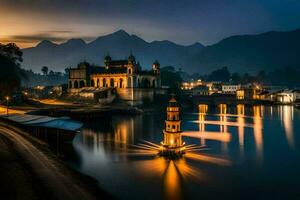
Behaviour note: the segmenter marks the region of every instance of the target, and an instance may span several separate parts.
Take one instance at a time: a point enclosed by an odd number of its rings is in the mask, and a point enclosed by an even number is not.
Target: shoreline
[[[1,180],[1,185],[5,185],[8,187],[1,187],[2,192],[0,192],[10,199],[15,199],[15,197],[25,195],[24,198],[29,194],[28,199],[75,199],[113,199],[111,195],[102,190],[98,185],[97,181],[91,177],[85,175],[73,169],[52,153],[47,144],[31,136],[27,133],[6,123],[0,122],[0,149],[0,153],[5,159],[0,168],[9,171],[8,169],[16,169],[6,175],[6,180]],[[19,175],[17,180],[18,182],[9,183],[9,179],[15,176],[15,173]],[[20,184],[26,181],[26,185]],[[18,184],[22,185],[16,188]],[[7,162],[7,160],[11,160],[11,162]]]

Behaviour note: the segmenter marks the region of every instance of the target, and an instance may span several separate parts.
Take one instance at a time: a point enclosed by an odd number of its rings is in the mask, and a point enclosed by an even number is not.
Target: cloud
[[[15,42],[13,43],[30,44],[35,44],[41,41],[46,40],[56,43],[61,43],[73,38],[77,38],[79,37],[74,37],[73,33],[77,33],[73,31],[63,30],[50,30],[52,31],[42,32],[30,35],[12,35],[7,38],[0,38],[0,42],[4,43]],[[90,41],[95,39],[98,36],[82,36],[80,38],[86,41]]]
[[[66,40],[67,39],[66,37],[62,35],[58,35],[56,30],[56,32],[55,33],[51,32],[45,33],[40,33],[29,35],[14,35],[10,36],[10,40],[15,41],[13,42],[30,43],[38,42],[44,40],[48,40],[54,42],[62,42]]]
[[[48,33],[59,34],[66,34],[75,33],[75,31],[63,30],[52,30],[48,31],[44,31]]]

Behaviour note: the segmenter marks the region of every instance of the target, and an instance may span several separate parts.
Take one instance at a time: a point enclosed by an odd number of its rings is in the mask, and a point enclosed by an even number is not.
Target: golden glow
[[[82,132],[83,138],[83,143],[88,146],[91,146],[91,143],[94,143],[93,147],[95,151],[101,151],[99,143],[106,142],[111,142],[112,144],[107,146],[106,148],[120,149],[127,149],[127,144],[133,144],[134,136],[134,119],[130,118],[126,120],[119,120],[117,119],[113,120],[113,126],[116,127],[111,133],[99,134],[98,134],[91,129],[86,129]],[[151,148],[144,146],[143,150],[148,150]],[[133,152],[135,154],[142,153],[144,152]],[[150,152],[153,154],[158,152],[159,151],[153,152],[154,151]],[[153,150],[152,146],[151,149]]]
[[[237,90],[236,95],[238,100],[243,100],[245,97],[245,91],[241,89],[239,90]]]
[[[208,105],[204,104],[201,104],[198,106],[199,110],[199,114],[198,118],[199,124],[199,131],[201,132],[205,132],[205,116],[208,110]],[[201,145],[205,145],[205,143],[206,143],[204,138],[202,137],[201,136],[200,141]]]
[[[33,99],[40,102],[44,104],[51,105],[72,105],[72,103],[67,102],[55,99],[40,99],[42,100],[38,99]]]
[[[285,105],[280,107],[281,116],[281,120],[283,123],[284,128],[287,141],[290,148],[293,149],[295,148],[294,134],[293,127],[293,119],[294,107],[292,106]]]
[[[10,107],[9,112],[9,114],[25,114],[23,113],[28,112],[23,110],[11,109]],[[0,106],[0,114],[6,114],[7,110],[6,106]]]
[[[256,148],[257,158],[259,164],[262,164],[263,158],[263,132],[262,134],[263,124],[262,118],[263,114],[263,106],[253,106],[253,112],[254,116],[253,120],[254,128],[254,136]]]
[[[220,132],[222,133],[226,133],[228,132],[227,119],[227,104],[221,104],[219,105],[220,115]],[[228,144],[226,142],[222,142],[221,146],[223,154],[227,154],[228,150]]]
[[[165,128],[163,131],[164,136],[164,140],[163,144],[165,148],[166,152],[167,151],[172,148],[173,149],[182,147],[183,143],[182,142],[181,130],[180,129],[181,123],[180,119],[179,106],[177,106],[177,102],[174,97],[169,101],[169,105],[167,108],[167,118],[165,121]]]
[[[167,168],[164,178],[163,189],[164,187],[164,195],[165,199],[172,200],[182,199],[181,182],[181,180],[179,172],[177,170],[173,160],[171,160]]]
[[[244,104],[238,104],[237,107],[237,118],[238,128],[238,132],[239,142],[240,152],[242,155],[243,157],[244,153],[244,133],[245,121],[244,117],[245,113],[245,108]]]
[[[230,133],[226,132],[221,133],[219,132],[208,132],[190,131],[184,131],[182,134],[182,136],[192,137],[197,138],[201,138],[205,139],[218,141],[225,142],[230,142],[231,138],[231,137]]]
[[[214,157],[200,154],[191,153],[187,153],[185,156],[185,157],[193,160],[197,160],[203,162],[211,163],[220,165],[227,166],[231,165],[231,162],[225,159],[219,158]]]
[[[194,88],[195,87],[202,85],[203,85],[205,84],[201,81],[203,80],[198,79],[200,80],[189,82],[183,82],[181,86],[181,89],[184,90],[190,90]]]
[[[227,114],[227,104],[219,104],[219,108],[220,114]]]
[[[198,109],[199,107],[199,114],[206,114],[208,111],[208,105],[206,104],[199,104]]]

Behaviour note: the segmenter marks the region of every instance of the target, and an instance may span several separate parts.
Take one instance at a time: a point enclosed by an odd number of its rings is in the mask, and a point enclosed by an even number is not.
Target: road
[[[10,114],[24,114],[25,112],[25,111],[13,109],[10,109],[9,107],[8,112]],[[2,114],[7,114],[7,108],[1,105],[0,106],[0,116],[1,114],[4,115]]]
[[[61,199],[65,200],[70,199],[101,199],[101,197],[97,196],[89,191],[88,190],[81,181],[74,177],[66,168],[61,166],[62,164],[54,160],[51,156],[47,155],[35,146],[26,138],[21,135],[23,134],[27,134],[16,128],[10,127],[6,127],[4,124],[0,123],[0,133],[11,141],[15,150],[20,157],[29,165],[35,176],[37,176],[40,182],[44,184],[51,195],[51,199]]]

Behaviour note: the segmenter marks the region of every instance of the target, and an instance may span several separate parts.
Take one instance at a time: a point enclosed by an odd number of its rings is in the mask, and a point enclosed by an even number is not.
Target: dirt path
[[[76,178],[53,159],[40,150],[36,147],[30,142],[18,133],[17,129],[11,129],[4,126],[0,124],[0,134],[8,139],[12,144],[14,149],[17,154],[25,163],[29,167],[28,171],[32,172],[33,176],[36,176],[39,181],[42,185],[46,189],[44,199],[63,199],[65,200],[70,199],[108,199],[103,195],[99,196],[99,192],[90,192],[88,188],[81,181]],[[40,196],[33,193],[32,194],[28,193],[33,197],[32,198]],[[4,146],[3,140],[1,146]],[[19,181],[15,180],[17,182]]]

